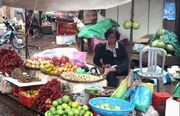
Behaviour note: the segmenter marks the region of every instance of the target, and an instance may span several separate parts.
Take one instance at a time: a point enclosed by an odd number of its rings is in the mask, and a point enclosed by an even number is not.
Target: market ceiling
[[[25,9],[31,9],[45,11],[66,11],[83,10],[93,10],[102,9],[106,9],[114,7],[125,4],[131,2],[131,0],[2,0],[2,5],[14,7],[24,8]]]

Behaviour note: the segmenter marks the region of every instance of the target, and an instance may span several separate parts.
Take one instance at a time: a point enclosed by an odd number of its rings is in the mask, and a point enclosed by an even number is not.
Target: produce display
[[[53,64],[51,63],[49,63],[45,65],[44,66],[43,68],[42,66],[40,70],[45,73],[53,75],[60,75],[61,74],[58,68],[59,67],[57,67]]]
[[[77,74],[73,72],[64,72],[63,74],[62,72],[61,78],[69,81],[76,82],[80,82],[84,83],[82,82],[86,83],[85,82],[89,83],[90,82],[94,82],[99,81],[104,79],[104,77],[102,75],[98,76],[93,75],[89,74]]]
[[[96,104],[95,106],[98,108],[100,108],[108,110],[121,110],[123,109],[119,106],[112,106],[107,103],[102,103],[104,104]]]
[[[78,67],[77,66],[74,62],[70,61],[70,59],[68,57],[64,56],[60,57],[62,58],[54,57],[52,59],[52,63],[57,67],[58,67],[59,74],[60,73],[67,72],[67,71],[71,72],[75,72],[76,71]]]
[[[34,69],[39,69],[43,72],[48,74],[55,75],[59,76],[62,72],[66,72],[68,71],[75,72],[78,67],[77,66],[74,62],[70,61],[70,59],[68,57],[64,56],[63,56],[59,58],[58,57],[54,57],[50,59],[51,58],[46,57],[48,58],[44,58],[34,57],[31,59],[26,60],[25,65],[26,67]]]
[[[35,82],[40,81],[42,80],[37,77],[32,75],[24,75],[21,69],[19,68],[15,68],[12,73],[11,76],[19,81],[19,82],[24,83]]]
[[[11,73],[14,69],[15,68],[17,67],[22,69],[22,70],[24,69],[23,65],[23,61],[20,57],[16,52],[15,50],[14,50],[10,47],[3,47],[5,48],[0,48],[0,55],[1,53],[0,58],[0,65],[1,63],[0,68],[0,73],[1,71],[3,75],[4,74],[6,73],[10,75]]]
[[[174,54],[178,55],[179,54],[180,56],[180,53],[178,53],[179,50],[177,49],[180,49],[180,45],[179,47],[178,44],[176,43],[178,43],[176,39],[177,39],[176,35],[175,34],[164,29],[161,29],[155,33],[152,37],[150,42],[150,46],[152,47],[156,47],[165,49],[167,51],[167,55],[169,56],[176,55]]]
[[[45,67],[43,66],[51,62],[51,60],[35,59],[27,59],[25,63],[25,66],[29,68],[35,69],[39,69],[43,67]]]
[[[64,64],[60,67],[58,67],[51,63],[44,65],[45,66],[41,68],[41,71],[47,73],[47,74],[56,75],[60,75],[64,72],[75,72],[77,68],[77,64],[76,66],[73,62],[68,61],[70,62],[68,62]]]
[[[80,103],[76,101],[71,101],[70,97],[66,95],[64,96],[63,97],[53,101],[52,104],[53,104],[51,108],[45,113],[45,116],[57,116],[55,115],[60,116],[93,116],[93,114],[90,110],[89,112],[89,107],[86,105],[80,105]]]
[[[60,57],[62,58],[54,57],[52,59],[52,63],[56,66],[60,66],[58,67],[65,66],[63,65],[70,61],[68,57],[64,56]]]
[[[45,85],[41,86],[39,90],[39,94],[35,102],[35,104],[38,108],[38,109],[40,112],[49,110],[50,109],[52,105],[52,101],[57,99],[63,96],[63,85],[56,79],[52,79],[52,80],[47,82]]]

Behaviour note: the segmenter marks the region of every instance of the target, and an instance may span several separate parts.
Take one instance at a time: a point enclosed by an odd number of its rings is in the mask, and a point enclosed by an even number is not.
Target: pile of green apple
[[[156,47],[165,49],[167,51],[168,55],[172,55],[174,53],[175,49],[173,45],[164,43],[163,41],[163,37],[165,33],[165,29],[160,29],[157,33],[158,36],[157,39],[156,39],[152,42],[150,46],[152,47]]]
[[[129,28],[134,27],[132,28],[136,30],[140,28],[140,23],[135,21],[133,22],[132,22],[128,20],[126,20],[123,24],[124,29],[131,29]]]
[[[66,95],[64,96],[63,97],[53,101],[52,103],[52,107],[45,113],[45,116],[93,116],[93,113],[89,111],[89,107],[86,105],[80,105],[80,103],[76,101],[71,101],[70,97]]]
[[[109,110],[119,110],[123,109],[119,106],[112,106],[107,103],[102,103],[104,104],[96,104],[95,106],[98,108]]]

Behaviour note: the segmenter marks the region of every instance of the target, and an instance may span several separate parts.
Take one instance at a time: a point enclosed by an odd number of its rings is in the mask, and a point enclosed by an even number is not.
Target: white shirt
[[[116,48],[110,48],[107,41],[106,46],[106,50],[108,50],[112,52],[114,57],[117,57],[116,49],[118,49],[119,48],[118,43],[116,40],[115,47]]]

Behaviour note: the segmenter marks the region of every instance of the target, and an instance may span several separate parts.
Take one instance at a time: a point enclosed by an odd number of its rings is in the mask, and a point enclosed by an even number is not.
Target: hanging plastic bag
[[[123,80],[122,80],[119,86],[114,92],[114,93],[110,96],[114,98],[125,99],[125,97],[124,96],[128,88],[128,78],[127,77]]]
[[[150,106],[151,104],[152,97],[150,89],[144,86],[137,86],[135,90],[133,91],[132,92],[130,98],[130,102],[134,104],[136,109],[142,112],[146,112]]]
[[[77,64],[75,65],[79,65],[77,66],[82,68],[86,66],[86,60],[87,52],[83,52],[77,51],[78,52],[73,52],[73,59],[72,60]]]

